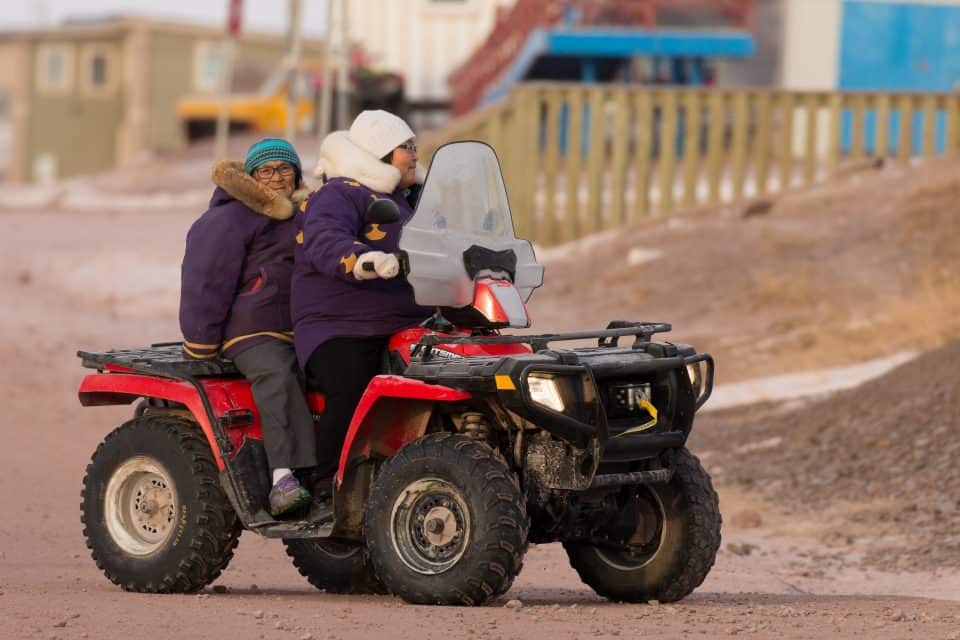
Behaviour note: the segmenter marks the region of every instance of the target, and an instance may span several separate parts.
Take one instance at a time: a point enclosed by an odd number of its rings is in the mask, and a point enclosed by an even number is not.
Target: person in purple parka
[[[228,357],[249,380],[259,415],[273,484],[268,498],[271,514],[277,517],[309,504],[311,497],[291,471],[316,467],[314,423],[304,395],[302,376],[293,347],[293,325],[290,310],[290,294],[296,227],[293,217],[296,208],[306,197],[300,160],[293,146],[285,140],[267,137],[251,145],[244,162],[221,161],[215,165],[212,178],[216,187],[207,210],[189,229],[182,266],[179,320],[184,339],[183,350],[188,356],[199,359]]]
[[[317,446],[318,474],[331,477],[336,471],[343,442],[353,413],[369,381],[380,372],[383,354],[392,333],[417,325],[432,315],[433,309],[416,305],[412,288],[405,280],[398,278],[399,266],[396,256],[401,227],[413,214],[411,199],[422,181],[413,131],[402,119],[384,110],[360,112],[348,131],[332,132],[322,142],[316,175],[324,180],[323,186],[311,195],[296,217],[299,228],[292,285],[292,310],[295,327],[295,347],[300,364],[325,396],[325,408],[320,417]],[[392,199],[400,208],[401,222],[382,225],[365,223],[364,215],[371,201],[382,198]],[[364,271],[362,264],[372,262],[375,271]]]

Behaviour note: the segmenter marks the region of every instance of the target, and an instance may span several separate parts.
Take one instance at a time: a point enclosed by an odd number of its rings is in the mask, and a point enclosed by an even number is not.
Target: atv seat
[[[231,361],[219,358],[203,359],[195,359],[184,354],[181,342],[171,342],[154,344],[147,348],[110,350],[99,352],[78,351],[77,355],[81,358],[84,367],[101,371],[121,368],[144,374],[175,378],[214,376],[219,377],[233,377],[242,375]]]

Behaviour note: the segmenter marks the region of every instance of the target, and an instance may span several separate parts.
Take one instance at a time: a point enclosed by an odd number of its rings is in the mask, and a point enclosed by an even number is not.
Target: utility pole
[[[337,49],[335,43],[339,33],[338,26],[339,22],[340,4],[339,0],[327,0],[327,14],[324,57],[321,79],[321,91],[317,132],[318,136],[318,147],[330,131],[331,127],[331,110],[332,106],[333,64]]]
[[[228,0],[227,36],[222,43],[221,56],[221,85],[220,104],[216,128],[214,151],[215,160],[226,158],[228,151],[229,123],[229,100],[232,89],[233,70],[235,53],[236,39],[241,30],[242,20],[242,0]]]
[[[338,119],[338,129],[346,129],[349,124],[349,78],[350,64],[348,7],[346,0],[330,0],[338,2],[341,6],[340,11],[338,63],[337,89],[338,105],[337,111]]]
[[[288,71],[288,83],[286,113],[286,138],[293,143],[298,127],[298,116],[297,109],[300,96],[300,80],[301,30],[300,10],[301,4],[300,0],[289,0],[289,14],[288,41],[290,45],[290,50],[287,57]]]

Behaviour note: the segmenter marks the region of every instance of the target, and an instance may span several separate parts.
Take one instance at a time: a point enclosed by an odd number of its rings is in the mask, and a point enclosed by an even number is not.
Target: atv
[[[418,303],[438,309],[428,321],[391,337],[380,374],[370,382],[349,424],[330,498],[282,520],[266,511],[270,482],[259,417],[248,383],[229,361],[185,358],[179,342],[142,348],[78,353],[84,366],[98,371],[85,377],[78,392],[82,406],[137,403],[133,418],[108,435],[94,453],[83,482],[82,517],[86,542],[105,577],[130,592],[194,593],[215,580],[227,566],[243,529],[282,540],[297,569],[317,588],[336,593],[393,593],[412,603],[482,605],[507,592],[519,572],[528,543],[562,542],[574,570],[600,595],[619,602],[679,601],[704,581],[720,545],[721,516],[709,475],[685,446],[697,410],[709,399],[713,384],[713,359],[688,345],[655,340],[670,324],[615,321],[602,330],[575,333],[502,335],[501,329],[529,327],[526,302],[544,278],[530,242],[516,238],[497,157],[491,148],[480,142],[457,142],[437,150],[413,216],[402,229],[399,258]],[[368,224],[397,221],[396,204],[379,199],[366,214]],[[323,411],[323,396],[309,389],[308,402],[315,415]]]

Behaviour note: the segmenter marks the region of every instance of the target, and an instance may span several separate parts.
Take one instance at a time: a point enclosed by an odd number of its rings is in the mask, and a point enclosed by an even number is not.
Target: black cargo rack
[[[115,349],[99,352],[78,351],[77,355],[81,358],[82,366],[100,371],[104,371],[110,365],[121,367],[140,373],[168,378],[183,379],[206,376],[224,376],[241,375],[231,361],[216,358],[201,360],[188,357],[182,350],[182,342],[166,342],[153,344],[148,348],[125,349]]]
[[[546,350],[550,342],[590,339],[598,339],[598,347],[611,348],[617,347],[620,337],[632,336],[636,337],[632,348],[639,348],[643,343],[648,343],[654,334],[672,331],[672,325],[665,323],[656,323],[612,321],[605,330],[565,333],[498,336],[474,336],[452,337],[436,335],[424,335],[417,344],[427,350],[441,344],[529,344],[535,352]]]

